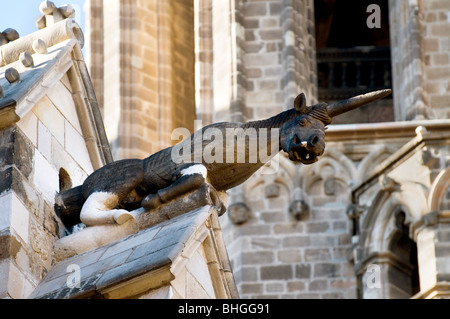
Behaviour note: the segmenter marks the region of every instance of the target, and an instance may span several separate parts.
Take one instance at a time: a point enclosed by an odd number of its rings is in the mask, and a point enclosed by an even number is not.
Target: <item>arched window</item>
[[[416,243],[409,237],[409,226],[405,224],[406,216],[405,212],[399,208],[394,215],[396,228],[393,232],[389,245],[389,249],[404,265],[398,270],[388,272],[388,280],[390,289],[397,289],[406,296],[412,296],[420,291],[419,275],[418,271],[417,248]]]
[[[315,0],[315,26],[319,100],[330,103],[337,100],[379,89],[391,88],[391,66],[389,28],[388,0]],[[394,120],[392,97],[379,101],[369,108],[362,108],[353,112],[347,113],[334,119],[333,123],[344,123],[385,122]]]

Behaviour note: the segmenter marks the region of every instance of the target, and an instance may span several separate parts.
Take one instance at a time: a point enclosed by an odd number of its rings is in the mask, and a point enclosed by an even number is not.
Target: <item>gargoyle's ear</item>
[[[306,99],[304,93],[301,93],[295,98],[294,103],[294,107],[299,114],[304,114],[306,111]]]

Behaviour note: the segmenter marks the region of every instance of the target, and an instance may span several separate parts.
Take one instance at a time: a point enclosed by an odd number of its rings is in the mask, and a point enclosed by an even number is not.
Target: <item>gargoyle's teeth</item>
[[[310,154],[308,152],[305,157],[306,161],[307,160],[310,158]]]

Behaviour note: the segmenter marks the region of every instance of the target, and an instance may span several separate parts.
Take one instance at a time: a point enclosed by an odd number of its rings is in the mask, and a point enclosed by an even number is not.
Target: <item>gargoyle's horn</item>
[[[375,91],[357,96],[331,104],[326,106],[327,112],[330,117],[334,117],[341,114],[377,100],[383,98],[391,93],[391,89],[385,89],[383,90]]]

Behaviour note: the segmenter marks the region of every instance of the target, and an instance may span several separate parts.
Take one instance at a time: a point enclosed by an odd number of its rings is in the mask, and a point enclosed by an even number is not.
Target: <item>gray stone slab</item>
[[[188,241],[194,236],[196,231],[206,220],[210,213],[210,207],[207,206],[179,216],[143,230],[137,233],[81,254],[66,259],[56,264],[32,294],[29,298],[85,298],[98,294],[98,290],[104,289],[162,267],[169,266],[180,255]],[[67,281],[71,273],[68,269],[70,265],[79,265],[81,283],[79,288],[72,288],[67,285]]]
[[[120,266],[109,270],[105,272],[98,282],[96,286],[97,289],[102,289],[144,274],[150,271],[169,265],[182,250],[185,246],[181,244],[175,244],[170,246],[149,254],[147,254],[123,264]]]

